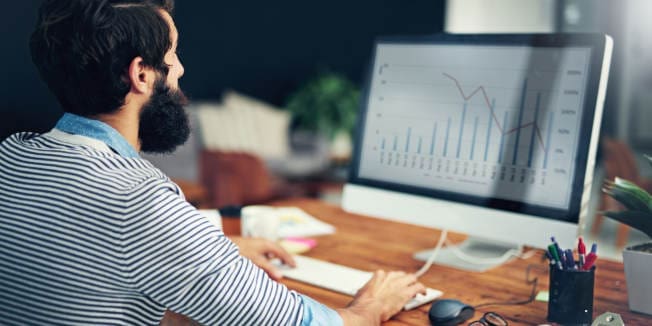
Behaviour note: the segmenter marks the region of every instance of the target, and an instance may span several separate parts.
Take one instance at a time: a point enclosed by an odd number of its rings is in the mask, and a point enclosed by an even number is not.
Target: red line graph
[[[501,133],[501,134],[506,135],[510,134],[518,130],[533,126],[537,136],[538,141],[543,150],[548,151],[542,139],[541,133],[539,128],[534,121],[530,122],[506,131],[504,130],[504,126],[501,125],[496,116],[492,106],[490,102],[489,97],[484,86],[479,86],[467,95],[464,91],[461,85],[458,80],[454,77],[444,72],[443,75],[454,82],[462,98],[466,101],[472,98],[477,94],[481,93],[494,121]]]

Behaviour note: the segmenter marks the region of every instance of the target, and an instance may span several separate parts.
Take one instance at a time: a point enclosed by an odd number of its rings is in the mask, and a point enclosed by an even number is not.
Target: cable
[[[541,271],[546,271],[546,268],[535,264],[527,265],[525,279],[526,284],[532,284],[532,289],[529,297],[524,300],[500,301],[484,303],[474,306],[474,309],[487,306],[500,305],[522,305],[532,303],[536,297],[536,289],[538,285],[538,276],[530,280],[530,273],[533,268],[535,268]],[[473,263],[477,263],[477,259],[465,253],[455,246],[450,244],[447,240],[447,236],[448,230],[444,228],[441,232],[436,246],[427,261],[421,269],[414,274],[418,277],[420,277],[428,270],[429,270],[444,244],[453,248],[453,253],[459,253],[465,258],[457,257],[464,260],[469,259]],[[497,258],[484,258],[488,260],[504,259],[505,256],[511,259],[515,258],[526,259],[530,258],[537,253],[534,249],[521,254],[519,250],[511,250],[502,256]],[[517,251],[517,255],[513,253]]]
[[[497,265],[505,263],[510,261],[515,258],[524,259],[528,259],[534,256],[538,252],[535,250],[531,250],[527,252],[523,253],[521,249],[511,249],[507,251],[502,255],[498,257],[486,258],[488,257],[476,257],[468,254],[463,251],[456,245],[447,240],[445,242],[447,248],[451,250],[456,257],[470,264],[483,265],[495,264]]]
[[[454,244],[447,240],[448,229],[445,229],[441,231],[437,244],[424,265],[414,274],[418,277],[422,276],[427,270],[429,270],[444,244],[451,250],[456,257],[468,263],[472,264],[481,265],[502,264],[512,260],[513,258],[528,259],[536,254],[536,250],[531,250],[522,254],[522,249],[511,249],[504,253],[502,256],[493,258],[479,257],[475,257],[464,252]]]
[[[525,280],[527,284],[532,284],[532,289],[529,298],[525,300],[502,301],[490,302],[481,304],[474,306],[474,310],[475,309],[482,307],[497,305],[521,305],[528,304],[534,301],[536,297],[536,290],[538,283],[538,277],[533,278],[535,279],[530,280],[530,273],[531,269],[535,268],[541,271],[546,271],[546,268],[541,267],[540,265],[531,264],[526,267],[526,275]]]
[[[429,270],[444,244],[451,249],[454,254],[459,258],[467,262],[474,264],[500,264],[511,260],[515,258],[524,259],[528,259],[532,257],[536,254],[536,250],[532,250],[522,253],[522,249],[511,249],[501,256],[494,258],[474,257],[465,253],[454,244],[447,240],[448,229],[443,229],[440,234],[437,244],[424,265],[415,273],[416,277],[420,277]],[[522,305],[532,303],[536,297],[536,289],[538,285],[538,276],[530,281],[530,271],[534,268],[544,271],[547,270],[539,265],[531,264],[526,267],[525,283],[532,284],[532,289],[528,299],[522,300],[502,301],[490,302],[481,304],[474,306],[474,309],[487,306],[500,305]]]
[[[446,240],[448,230],[446,229],[445,229],[441,231],[436,247],[433,250],[430,256],[422,268],[415,273],[416,277],[419,277],[429,270],[437,256],[444,243]]]

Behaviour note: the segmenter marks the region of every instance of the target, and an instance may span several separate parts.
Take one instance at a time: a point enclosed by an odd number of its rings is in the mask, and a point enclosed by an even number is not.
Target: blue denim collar
[[[83,117],[70,113],[65,113],[62,118],[60,118],[55,127],[55,128],[68,133],[84,136],[96,139],[101,141],[108,145],[111,149],[121,156],[128,158],[138,158],[140,157],[137,152],[118,131],[107,124],[100,121]]]

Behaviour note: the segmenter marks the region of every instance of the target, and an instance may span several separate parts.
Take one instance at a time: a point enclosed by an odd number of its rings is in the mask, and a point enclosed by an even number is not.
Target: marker
[[[557,267],[561,270],[563,270],[563,267],[561,262],[560,257],[556,249],[554,244],[552,244],[548,246],[548,250],[549,250],[556,263]]]
[[[579,269],[582,270],[585,263],[586,248],[582,237],[579,237],[578,247],[579,261]]]
[[[587,255],[585,260],[584,270],[585,270],[589,271],[594,264],[597,259],[597,245],[598,244],[594,243],[591,248],[591,252]]]
[[[594,253],[592,252],[588,254],[585,261],[585,266],[584,264],[583,270],[587,271],[591,269],[597,259],[597,255]]]
[[[557,251],[560,255],[564,252],[560,246],[559,245],[554,236],[553,237],[552,235],[551,240],[555,246]],[[563,256],[562,257],[563,259]]]

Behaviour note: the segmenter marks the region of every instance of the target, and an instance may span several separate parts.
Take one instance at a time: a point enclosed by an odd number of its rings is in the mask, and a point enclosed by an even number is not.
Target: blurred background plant
[[[342,74],[326,71],[319,74],[307,82],[289,97],[285,108],[292,113],[294,121],[294,127],[300,130],[306,130],[318,133],[326,137],[330,140],[334,139],[338,133],[343,132],[351,136],[356,122],[356,117],[359,105],[360,92],[358,87]]]
[[[652,238],[652,196],[646,191],[630,181],[616,177],[613,181],[606,180],[603,187],[604,192],[622,204],[626,210],[618,211],[607,211],[602,214],[613,219],[626,224],[641,231]],[[652,165],[652,157],[645,155],[647,161]]]

